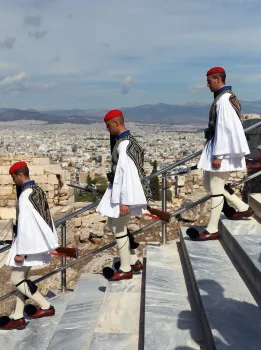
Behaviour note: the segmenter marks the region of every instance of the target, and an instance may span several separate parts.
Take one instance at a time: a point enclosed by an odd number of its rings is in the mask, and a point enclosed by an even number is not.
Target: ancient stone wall
[[[33,180],[45,191],[50,208],[57,206],[66,206],[70,202],[74,202],[73,190],[68,187],[67,185],[70,181],[69,171],[62,169],[59,164],[50,164],[50,159],[45,157],[26,157],[16,156],[11,159],[7,158],[0,158],[0,220],[11,219],[11,218],[15,219],[16,215],[16,189],[12,179],[9,173],[10,166],[16,161],[26,161],[28,165],[30,173],[30,178]]]

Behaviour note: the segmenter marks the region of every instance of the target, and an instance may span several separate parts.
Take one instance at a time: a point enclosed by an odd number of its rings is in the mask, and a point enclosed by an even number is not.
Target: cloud
[[[121,89],[121,93],[124,94],[128,94],[130,91],[133,85],[133,80],[131,76],[129,76],[125,78],[122,84]]]
[[[13,76],[9,76],[5,77],[1,82],[0,80],[0,92],[5,93],[11,92],[14,91],[18,91],[22,89],[24,87],[26,78],[26,74],[23,72]]]
[[[5,40],[3,41],[0,41],[0,48],[6,49],[8,50],[12,50],[14,46],[14,45],[17,40],[15,37],[10,37]]]
[[[189,86],[191,87],[189,87],[191,91],[196,92],[199,90],[205,89],[207,88],[207,84],[206,83],[204,84],[193,84]]]
[[[34,32],[28,32],[28,35],[33,38],[37,39],[41,39],[44,38],[47,33],[47,31],[36,31]]]
[[[38,15],[34,16],[26,16],[24,19],[24,25],[36,27],[39,27],[41,24],[42,20],[42,16],[41,15]]]
[[[32,93],[38,93],[46,91],[52,88],[56,85],[54,82],[51,82],[47,83],[34,83],[28,84],[27,92],[28,91]]]
[[[20,66],[16,63],[15,63],[4,61],[0,61],[0,71],[7,71],[16,69]]]
[[[14,92],[41,92],[50,88],[54,86],[54,83],[31,83],[28,79],[27,74],[23,72],[19,73],[20,74],[5,77],[4,79],[0,81],[0,93],[6,94]]]

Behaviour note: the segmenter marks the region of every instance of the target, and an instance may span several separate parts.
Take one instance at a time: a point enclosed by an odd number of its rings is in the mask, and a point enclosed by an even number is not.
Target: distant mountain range
[[[191,124],[202,125],[207,123],[208,119],[209,105],[195,102],[183,105],[173,105],[161,103],[152,105],[149,104],[126,108],[121,108],[128,121],[155,124]],[[26,110],[7,108],[0,108],[0,121],[33,120],[42,121],[51,124],[61,124],[65,123],[84,124],[88,124],[98,122],[102,122],[106,109],[89,109],[83,110],[79,109],[65,110],[61,110],[39,111],[30,109]],[[242,105],[242,113],[247,114],[261,114],[261,101],[256,101],[252,102],[246,101],[241,101]]]
[[[42,121],[51,124],[76,123],[74,124],[89,124],[94,122],[94,117],[88,117],[86,114],[82,116],[76,115],[74,114],[66,116],[61,115],[57,114],[53,114],[48,112],[41,112],[33,110],[8,109],[0,109],[0,121],[4,121],[6,122],[10,121],[23,120],[33,120]],[[61,111],[62,115],[64,111]]]

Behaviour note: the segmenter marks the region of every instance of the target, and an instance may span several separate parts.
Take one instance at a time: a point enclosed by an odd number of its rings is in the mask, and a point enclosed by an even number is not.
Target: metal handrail
[[[173,163],[165,167],[150,175],[146,177],[147,180],[151,180],[153,178],[168,172],[169,171],[185,163],[194,158],[195,158],[201,154],[203,150],[198,151],[184,158],[183,159]]]
[[[55,226],[58,226],[63,223],[69,220],[74,217],[79,215],[97,206],[100,201],[101,200],[98,200],[94,202],[70,214],[69,214],[62,218],[54,222]],[[11,245],[9,244],[4,247],[0,249],[0,253],[2,253],[7,250],[11,248]]]
[[[155,177],[163,174],[169,171],[178,166],[183,164],[192,159],[195,158],[201,154],[203,150],[200,150],[174,163],[161,169],[154,173],[149,176],[146,177],[147,180],[149,180]],[[258,128],[256,127],[261,126],[261,121],[245,129],[244,130],[245,133],[252,130],[253,129]]]
[[[55,221],[54,224],[57,226],[85,212],[95,207],[99,204],[100,200],[98,200],[90,204],[89,205],[82,208],[60,219]]]
[[[195,158],[201,154],[203,150],[194,153],[184,158],[183,159],[173,163],[154,173],[146,177],[147,180],[151,180],[153,178],[163,174],[185,163],[194,158]],[[55,220],[55,225],[58,225],[76,216],[81,214],[86,211],[95,207],[99,204],[100,200],[96,200],[98,201],[94,202],[88,206],[83,208],[60,219],[56,221]],[[245,129],[244,130],[245,133],[254,129],[261,125],[261,121]]]
[[[110,243],[87,254],[79,258],[78,259],[58,268],[33,281],[34,283],[38,283],[68,268],[73,266],[78,263],[86,259],[99,253],[116,245],[116,240]],[[211,195],[207,195],[198,200],[197,201],[187,205],[175,212],[171,214],[172,217],[176,217],[182,213],[202,203],[211,198]],[[261,170],[255,173],[240,180],[229,186],[231,187],[235,187],[241,184],[249,181],[256,177],[261,176]],[[132,233],[134,236],[145,231],[146,230],[162,222],[157,220],[139,229]],[[0,297],[0,301],[1,301],[15,294],[18,290],[14,290]]]
[[[6,245],[2,248],[0,249],[0,253],[6,252],[5,251],[10,249],[11,247],[11,245],[9,244],[7,245]]]

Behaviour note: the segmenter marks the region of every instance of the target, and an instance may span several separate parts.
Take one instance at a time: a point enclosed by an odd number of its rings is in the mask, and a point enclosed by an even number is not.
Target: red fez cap
[[[219,73],[225,73],[225,70],[221,67],[214,67],[209,70],[208,71],[206,75],[208,76],[211,75]]]
[[[115,110],[111,110],[106,114],[104,118],[104,122],[108,122],[107,121],[123,115],[121,111],[116,109]]]
[[[27,163],[25,162],[17,162],[15,163],[11,166],[9,170],[9,174],[11,174],[20,169],[27,166]]]

